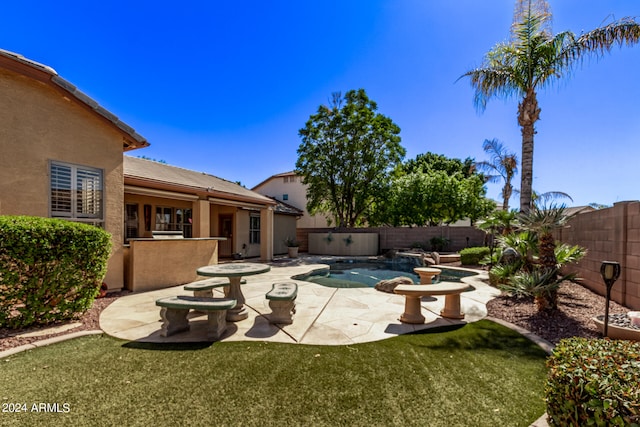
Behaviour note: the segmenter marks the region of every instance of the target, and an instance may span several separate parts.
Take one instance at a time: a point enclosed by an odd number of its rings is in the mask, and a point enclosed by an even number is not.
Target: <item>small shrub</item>
[[[411,249],[423,250],[423,251],[427,249],[428,246],[424,243],[418,242],[413,242],[410,246]]]
[[[105,274],[111,247],[110,233],[96,227],[64,220],[21,216],[0,216],[0,327],[20,328],[35,325],[42,325],[73,318],[89,308],[99,291]]]
[[[435,236],[430,239],[429,242],[431,246],[431,250],[434,251],[442,251],[449,245],[450,241],[450,240],[444,237]]]
[[[460,260],[462,265],[479,265],[482,259],[489,255],[490,248],[486,247],[471,247],[460,250]]]
[[[300,242],[294,238],[288,237],[284,240],[284,244],[288,247],[298,247],[300,246]]]
[[[550,425],[601,426],[640,426],[640,343],[621,340],[574,338],[560,340],[547,362],[549,375],[545,389],[545,396]]]
[[[519,269],[521,268],[521,264],[495,264],[489,271],[489,280],[491,285],[497,287],[504,285],[508,285],[514,275],[518,273]]]

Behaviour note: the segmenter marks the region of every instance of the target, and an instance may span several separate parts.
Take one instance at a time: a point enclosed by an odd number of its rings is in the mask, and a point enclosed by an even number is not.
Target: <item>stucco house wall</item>
[[[168,230],[181,229],[185,231],[189,228],[192,233],[185,233],[185,237],[203,238],[208,237],[225,237],[219,243],[217,251],[219,257],[227,258],[239,253],[248,258],[259,257],[264,260],[271,260],[273,253],[272,247],[267,243],[273,238],[269,232],[265,235],[267,246],[261,232],[268,231],[272,220],[267,213],[277,203],[273,200],[234,183],[205,173],[186,169],[159,162],[124,155],[124,188],[127,213],[137,210],[138,230],[142,230],[144,209],[147,205],[151,211],[151,219],[145,222],[144,232],[138,232],[135,237],[148,237],[147,222],[151,231],[157,229],[156,209],[167,209],[172,213],[167,216],[177,220],[177,209],[190,211],[192,225],[179,226],[177,221],[169,221]],[[260,218],[260,242],[250,242],[250,217],[253,215]]]
[[[103,173],[103,203],[104,229],[112,234],[113,247],[105,281],[110,288],[121,288],[123,283],[122,217],[123,211],[123,171],[122,167],[123,135],[112,123],[97,115],[69,94],[55,86],[23,74],[1,67],[10,63],[4,56],[0,65],[0,114],[0,145],[3,154],[0,158],[0,215],[28,215],[50,217],[49,200],[50,191],[49,161],[56,161],[100,169]],[[19,70],[23,65],[19,63],[14,66]]]
[[[297,208],[303,212],[302,216],[297,220],[297,227],[302,228],[325,228],[329,226],[325,217],[321,215],[310,215],[306,209],[307,199],[306,195],[307,187],[302,181],[301,177],[292,172],[288,172],[271,176],[264,181],[253,188],[253,191],[286,203]]]

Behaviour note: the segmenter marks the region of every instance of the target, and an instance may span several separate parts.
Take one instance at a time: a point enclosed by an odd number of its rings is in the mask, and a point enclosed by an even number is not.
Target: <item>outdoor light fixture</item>
[[[604,336],[607,337],[608,335],[609,306],[611,290],[615,281],[619,278],[620,274],[620,264],[617,262],[607,261],[603,261],[601,265],[600,272],[606,286],[606,304],[605,308],[604,329]]]

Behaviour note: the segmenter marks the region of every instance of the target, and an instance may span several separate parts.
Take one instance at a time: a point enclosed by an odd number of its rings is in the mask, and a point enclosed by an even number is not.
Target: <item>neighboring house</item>
[[[158,162],[128,156],[124,156],[125,239],[151,237],[153,231],[182,231],[184,237],[224,237],[228,240],[219,242],[219,257],[223,258],[230,257],[234,254],[240,254],[244,257],[260,257],[266,260],[272,259],[274,242],[272,229],[275,201],[239,185],[205,173],[185,169]]]
[[[282,201],[303,211],[302,217],[298,221],[297,228],[325,228],[330,227],[324,215],[317,214],[311,216],[306,209],[307,201],[306,193],[308,187],[302,183],[302,177],[297,175],[293,172],[287,172],[271,176],[256,186],[252,190],[280,201]]]
[[[92,224],[103,228],[112,235],[112,251],[104,281],[110,290],[122,288],[133,267],[126,239],[151,237],[154,230],[180,230],[185,237],[228,237],[213,247],[208,240],[212,256],[205,254],[204,259],[216,263],[219,256],[230,256],[235,253],[271,260],[273,252],[274,201],[233,183],[209,175],[123,155],[123,153],[150,145],[145,139],[70,83],[63,79],[52,68],[0,49],[0,149],[0,215],[26,215],[67,219]],[[184,283],[185,274],[195,276],[195,267],[181,264],[182,274],[174,274],[178,263],[190,254],[164,254],[173,257],[174,265],[156,260],[150,265],[155,275],[173,277],[161,286],[173,283]],[[192,250],[202,247],[205,238],[173,243]],[[145,271],[137,268],[136,278],[144,277]],[[171,243],[161,243],[155,247],[168,247]],[[152,261],[150,254],[138,251]],[[139,247],[149,248],[143,241]]]
[[[564,211],[564,212],[567,217],[571,217],[575,215],[581,214],[583,213],[592,212],[596,210],[594,207],[590,206],[576,206],[574,207],[566,207]]]
[[[0,145],[2,152],[0,159],[0,215],[26,215],[61,218],[98,225],[113,235],[113,247],[105,281],[112,288],[123,287],[123,244],[122,221],[124,209],[123,152],[147,146],[147,141],[132,129],[61,77],[51,68],[7,51],[0,50]]]

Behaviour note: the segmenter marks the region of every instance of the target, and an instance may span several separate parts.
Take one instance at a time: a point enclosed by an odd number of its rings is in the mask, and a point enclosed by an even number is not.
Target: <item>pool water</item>
[[[399,264],[379,263],[370,262],[368,263],[337,263],[331,264],[329,270],[319,270],[306,275],[298,276],[293,278],[319,284],[323,286],[335,288],[350,288],[373,287],[382,280],[386,280],[402,276],[410,277],[416,284],[420,282],[419,276],[413,272],[414,265]],[[437,277],[435,282],[444,281],[460,282],[460,278],[474,275],[474,273],[439,267],[442,271],[441,275]]]

